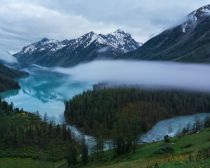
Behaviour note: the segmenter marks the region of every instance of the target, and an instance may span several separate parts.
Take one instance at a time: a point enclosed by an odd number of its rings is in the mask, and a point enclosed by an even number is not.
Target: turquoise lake
[[[21,88],[20,90],[14,90],[6,92],[1,94],[1,97],[5,99],[9,103],[13,102],[14,106],[19,108],[23,108],[25,110],[33,113],[38,111],[42,117],[46,113],[49,119],[58,122],[63,122],[63,115],[65,107],[64,104],[65,101],[82,92],[88,89],[92,89],[92,84],[85,82],[79,82],[72,80],[71,76],[60,73],[54,72],[44,68],[33,66],[32,67],[25,69],[30,74],[28,78],[20,79],[19,81]]]

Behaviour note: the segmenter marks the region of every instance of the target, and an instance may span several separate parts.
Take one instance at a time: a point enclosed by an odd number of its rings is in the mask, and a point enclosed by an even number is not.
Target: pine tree
[[[75,146],[76,145],[71,144],[68,150],[67,156],[66,160],[67,158],[68,164],[71,168],[72,167],[77,164],[77,150]]]
[[[84,166],[85,165],[88,163],[88,149],[84,135],[83,134],[82,141],[82,147],[81,151],[82,149],[81,154],[81,162]]]

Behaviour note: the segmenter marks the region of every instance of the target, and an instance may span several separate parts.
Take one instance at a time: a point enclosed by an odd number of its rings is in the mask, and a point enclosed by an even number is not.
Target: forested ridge
[[[67,158],[68,160],[69,153],[73,150],[79,150],[79,145],[72,139],[70,130],[67,129],[66,125],[57,125],[47,119],[46,115],[43,121],[37,112],[37,114],[28,113],[22,110],[13,107],[13,104],[9,104],[4,101],[0,100],[0,157],[3,158],[7,157],[30,158],[36,159],[44,161],[56,161],[61,160]],[[77,157],[76,151],[73,157]]]
[[[24,72],[18,70],[12,69],[1,64],[0,65],[0,92],[1,92],[13,89],[19,89],[20,87],[17,81],[15,80],[21,77],[27,76],[27,74],[28,73]]]
[[[91,91],[86,91],[83,93],[72,98],[70,101],[66,102],[65,116],[66,120],[82,129],[87,133],[94,135],[98,139],[97,141],[103,144],[103,142],[107,137],[113,140],[115,149],[117,154],[125,153],[131,150],[131,147],[135,152],[136,145],[139,135],[147,131],[156,123],[161,120],[177,116],[193,114],[203,112],[210,112],[210,94],[206,93],[171,90],[146,90],[131,88],[107,88],[105,89],[98,89]]]
[[[1,92],[13,89],[19,89],[20,87],[17,81],[14,80],[5,76],[0,74],[0,92]]]
[[[206,93],[192,92],[183,91],[167,90],[147,90],[127,88],[111,88],[109,89],[100,89],[91,91],[87,91],[83,93],[72,98],[70,101],[66,102],[65,116],[67,120],[73,123],[82,128],[86,127],[87,131],[95,130],[95,125],[100,125],[103,129],[108,130],[112,130],[115,124],[122,115],[129,113],[128,115],[132,115],[136,112],[141,121],[144,131],[148,130],[153,124],[162,119],[170,118],[175,116],[192,114],[202,112],[206,112],[210,111],[210,94]]]

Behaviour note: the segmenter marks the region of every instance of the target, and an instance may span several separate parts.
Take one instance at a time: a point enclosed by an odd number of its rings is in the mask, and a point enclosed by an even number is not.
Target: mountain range
[[[121,30],[116,31],[107,35],[97,34],[93,32],[88,33],[76,39],[59,41],[57,40],[51,40],[46,38],[25,47],[18,53],[14,55],[18,59],[20,63],[28,65],[32,64],[36,64],[44,66],[64,66],[62,67],[72,66],[98,59],[119,59],[148,60],[171,61],[206,63],[210,63],[210,5],[206,5],[190,13],[184,22],[172,28],[166,30],[143,44],[139,43],[133,39],[131,35]]]
[[[131,35],[121,30],[118,30],[114,32],[106,35],[98,34],[91,32],[84,35],[76,39],[70,40],[65,40],[61,41],[44,38],[42,40],[32,44],[25,47],[18,53],[14,55],[21,63],[26,64],[36,64],[49,67],[54,66],[72,66],[77,64],[86,62],[91,61],[97,59],[111,58],[112,59],[129,52],[135,50],[141,46],[141,44],[134,40]]]

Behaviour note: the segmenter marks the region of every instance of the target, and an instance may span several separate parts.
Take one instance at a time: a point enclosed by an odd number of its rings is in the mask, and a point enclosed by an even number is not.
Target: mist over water
[[[27,111],[32,112],[40,111],[39,112],[42,117],[46,112],[49,119],[54,121],[57,123],[62,123],[64,118],[64,101],[70,99],[74,96],[84,91],[92,88],[93,84],[95,84],[103,82],[116,85],[140,85],[145,87],[160,88],[176,88],[199,91],[203,91],[210,92],[210,80],[209,76],[210,70],[210,65],[196,64],[184,64],[167,62],[123,61],[108,61],[102,60],[80,65],[70,68],[48,68],[35,65],[24,69],[30,73],[29,78],[24,78],[19,81],[21,88],[20,90],[15,90],[6,92],[0,95],[9,103],[13,102],[15,107],[22,108]],[[194,116],[182,116],[184,117],[162,121],[153,127],[153,129],[143,136],[143,141],[149,142],[159,140],[164,137],[164,135],[168,133],[169,122],[174,131],[174,136],[177,131],[177,125],[184,127],[187,121],[193,121]],[[80,138],[82,134],[75,126],[70,126],[75,137]],[[89,144],[94,145],[94,137],[86,136]],[[206,114],[197,114],[201,117]]]
[[[10,103],[13,102],[15,107],[22,108],[27,111],[32,112],[39,112],[41,116],[47,114],[49,119],[58,122],[58,123],[63,122],[63,114],[65,109],[64,105],[64,101],[68,100],[77,94],[82,93],[84,90],[92,88],[92,85],[86,82],[77,82],[71,79],[72,78],[68,75],[63,74],[54,72],[49,68],[42,67],[38,66],[32,66],[25,69],[29,74],[29,77],[20,79],[19,83],[22,89],[9,91],[0,94],[0,98],[1,97]]]
[[[206,64],[189,64],[169,62],[161,62],[139,61],[104,61],[95,61],[90,63],[84,64],[79,65],[72,68],[55,68],[54,71],[62,73],[69,75],[76,81],[89,82],[98,83],[102,82],[107,83],[118,85],[124,84],[129,85],[139,85],[144,87],[161,88],[168,89],[172,88],[177,89],[182,89],[198,91],[210,91],[210,76],[209,78],[210,70],[210,65]]]
[[[93,84],[102,83],[107,83],[111,85],[136,85],[148,88],[159,88],[164,89],[171,88],[210,92],[210,65],[198,64],[185,64],[166,62],[124,61],[108,61],[102,60],[80,65],[70,68],[48,68],[34,65],[25,69],[30,73],[30,77],[19,80],[22,89],[14,91],[9,91],[1,95],[8,103],[13,102],[16,107],[32,112],[39,111],[42,117],[46,112],[51,119],[59,121],[63,116],[64,108],[64,101],[70,99],[74,96],[84,91],[92,88]]]

